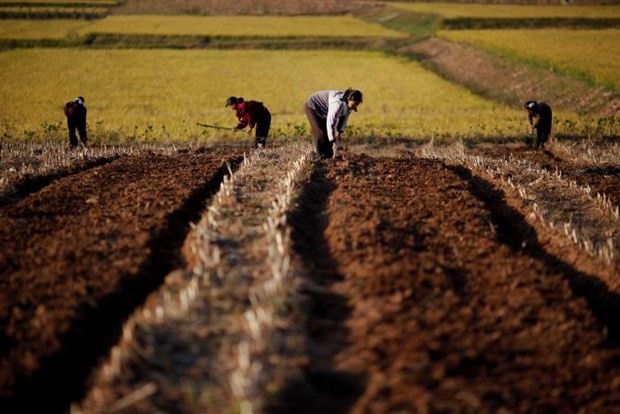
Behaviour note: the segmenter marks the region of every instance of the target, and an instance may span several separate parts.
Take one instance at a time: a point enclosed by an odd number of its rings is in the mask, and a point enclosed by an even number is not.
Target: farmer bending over
[[[66,103],[64,107],[64,112],[67,118],[70,142],[71,147],[75,148],[78,144],[76,133],[76,129],[78,130],[80,138],[85,147],[87,144],[86,122],[87,110],[84,104],[84,98],[80,96],[74,100]]]
[[[307,100],[305,106],[305,111],[313,132],[313,142],[317,155],[323,158],[336,158],[340,147],[341,135],[344,131],[350,115],[353,111],[357,111],[359,104],[363,102],[361,91],[350,88],[343,92],[335,90],[328,90],[317,92],[310,96]]]
[[[547,141],[551,132],[552,120],[552,111],[549,105],[543,102],[529,101],[524,104],[524,108],[528,111],[528,119],[530,127],[530,134],[533,134],[533,130],[537,129],[537,137],[535,145],[536,148],[542,148]]]
[[[242,130],[248,126],[247,134],[251,134],[254,127],[256,127],[256,133],[253,148],[256,149],[266,147],[266,141],[270,127],[271,119],[271,115],[267,108],[260,102],[251,100],[246,102],[242,97],[238,97],[230,96],[226,102],[226,107],[231,107],[236,113],[239,123],[233,130]]]

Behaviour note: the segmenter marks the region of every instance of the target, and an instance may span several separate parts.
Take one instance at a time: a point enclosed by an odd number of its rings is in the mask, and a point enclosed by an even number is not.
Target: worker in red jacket
[[[87,139],[86,124],[87,110],[84,104],[85,101],[83,97],[79,96],[74,100],[66,103],[64,107],[64,113],[67,118],[70,142],[71,147],[77,147],[78,143],[76,133],[76,129],[78,130],[80,138],[85,147],[87,144]]]
[[[253,146],[254,149],[265,147],[271,121],[271,114],[262,102],[254,101],[246,101],[241,97],[230,96],[226,102],[226,107],[230,107],[234,110],[239,121],[238,125],[233,129],[238,130],[242,130],[248,127],[247,134],[251,134],[253,129],[256,128],[255,138]]]

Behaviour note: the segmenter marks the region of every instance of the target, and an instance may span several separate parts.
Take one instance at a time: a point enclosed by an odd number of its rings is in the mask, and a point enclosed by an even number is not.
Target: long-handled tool
[[[205,124],[201,123],[197,123],[197,125],[207,128],[221,129],[226,130],[232,130],[235,128],[231,128],[214,125]]]

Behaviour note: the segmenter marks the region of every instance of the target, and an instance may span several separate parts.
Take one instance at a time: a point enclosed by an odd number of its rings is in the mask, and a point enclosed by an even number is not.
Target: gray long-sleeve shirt
[[[311,109],[320,117],[326,119],[328,138],[331,143],[335,140],[337,131],[344,132],[349,117],[352,111],[348,107],[346,102],[342,100],[343,93],[336,90],[326,90],[317,92],[309,97],[306,103],[307,107]]]

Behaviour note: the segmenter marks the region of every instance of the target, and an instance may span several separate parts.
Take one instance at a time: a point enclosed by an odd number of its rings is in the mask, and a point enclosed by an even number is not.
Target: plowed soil
[[[98,360],[117,340],[122,323],[133,309],[144,301],[147,294],[158,286],[167,272],[181,265],[178,252],[189,229],[189,222],[197,220],[207,198],[217,190],[228,168],[222,161],[229,160],[232,169],[239,162],[239,154],[229,150],[206,151],[205,149],[168,156],[153,154],[121,157],[113,162],[53,181],[46,187],[0,208],[0,406],[9,409],[1,412],[59,412],[83,393],[84,380]]]
[[[303,262],[307,302],[305,324],[308,357],[298,376],[289,380],[285,389],[269,391],[265,413],[303,413],[616,413],[620,412],[620,333],[616,316],[620,311],[620,291],[606,281],[618,276],[617,270],[591,259],[566,259],[585,256],[575,246],[544,234],[528,223],[519,203],[495,183],[462,166],[416,157],[410,152],[383,158],[346,152],[340,159],[318,161],[290,216],[294,253]],[[1,326],[0,407],[15,411],[46,408],[46,412],[59,412],[84,394],[85,380],[98,359],[117,341],[123,320],[159,285],[167,272],[183,265],[179,250],[191,222],[195,220],[228,169],[221,162],[226,157],[238,162],[231,150],[123,157],[101,166],[58,179],[42,189],[0,209],[0,314]],[[618,201],[618,166],[576,165],[548,152],[489,146],[472,150],[497,158],[512,155],[567,174]],[[122,412],[142,412],[135,405]]]
[[[293,384],[284,394],[284,403],[274,405],[271,412],[438,413],[477,413],[620,412],[620,382],[618,339],[607,335],[617,325],[609,316],[617,311],[620,297],[596,277],[604,270],[595,264],[577,269],[547,249],[504,193],[463,167],[448,167],[440,162],[413,158],[383,159],[347,155],[344,160],[318,167],[306,195],[295,233],[298,248],[315,269],[311,281],[322,286],[311,296],[315,305],[309,323],[311,359],[305,378]],[[526,149],[520,155],[549,158]],[[494,148],[497,155],[506,150]]]

